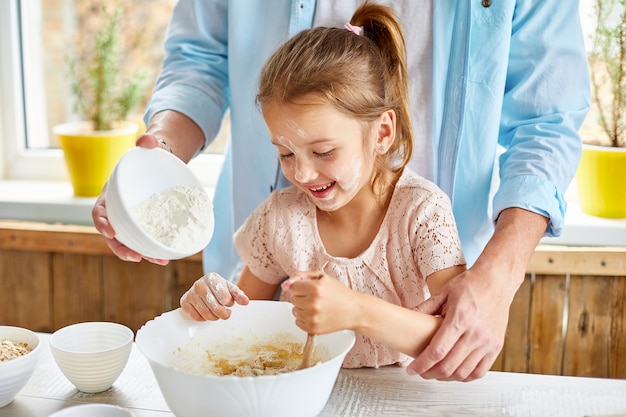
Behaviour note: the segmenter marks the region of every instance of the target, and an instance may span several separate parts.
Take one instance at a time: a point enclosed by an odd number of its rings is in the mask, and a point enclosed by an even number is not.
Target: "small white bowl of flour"
[[[185,163],[170,153],[160,148],[148,149],[137,147],[128,151],[120,160],[111,175],[107,184],[106,195],[107,214],[110,222],[116,233],[116,239],[126,246],[146,257],[158,259],[178,259],[190,256],[199,252],[208,244],[212,236],[214,227],[213,205],[202,184]]]

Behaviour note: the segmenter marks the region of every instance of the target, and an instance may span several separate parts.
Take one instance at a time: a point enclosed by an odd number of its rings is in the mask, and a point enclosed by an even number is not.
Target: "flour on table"
[[[175,250],[182,252],[189,252],[202,249],[201,246],[207,243],[207,235],[212,232],[212,205],[207,193],[200,189],[183,185],[178,185],[154,194],[144,201],[131,209],[132,215],[144,230],[157,241]]]

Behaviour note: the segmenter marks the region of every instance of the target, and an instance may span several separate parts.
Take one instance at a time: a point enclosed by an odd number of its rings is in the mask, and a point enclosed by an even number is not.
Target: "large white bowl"
[[[149,362],[165,400],[172,411],[178,417],[217,416],[242,417],[305,417],[318,415],[328,400],[344,358],[353,345],[355,338],[353,331],[342,331],[317,337],[316,345],[328,351],[330,359],[313,367],[282,374],[249,377],[202,375],[184,372],[172,367],[176,350],[184,346],[193,336],[201,335],[204,341],[206,336],[222,339],[238,337],[270,336],[280,332],[287,332],[304,343],[307,335],[296,326],[291,303],[276,301],[252,301],[246,306],[233,305],[231,317],[227,320],[196,322],[188,318],[181,309],[165,313],[146,323],[137,333],[136,344]]]
[[[194,243],[184,250],[167,246],[148,234],[134,218],[131,212],[132,208],[137,206],[152,196],[173,187],[182,185],[196,188],[206,193],[203,185],[187,165],[174,155],[160,148],[147,149],[140,147],[135,147],[124,154],[115,167],[107,183],[106,194],[107,216],[116,234],[116,239],[124,245],[146,257],[160,259],[178,259],[193,255],[204,249],[209,242],[213,234],[214,224],[212,205],[209,204],[207,216],[209,221],[205,225],[206,234],[201,238],[196,239]]]
[[[109,389],[122,372],[128,360],[132,347],[134,335],[131,329],[121,324],[110,322],[85,322],[67,326],[54,332],[50,338],[50,345],[53,356],[60,370],[75,387],[84,393],[97,393]]]
[[[26,343],[31,352],[11,360],[0,362],[0,407],[3,407],[11,403],[20,390],[24,387],[32,375],[36,366],[38,360],[40,349],[40,344],[39,337],[33,332],[24,328],[9,326],[0,326],[0,340],[6,339],[16,343]]]

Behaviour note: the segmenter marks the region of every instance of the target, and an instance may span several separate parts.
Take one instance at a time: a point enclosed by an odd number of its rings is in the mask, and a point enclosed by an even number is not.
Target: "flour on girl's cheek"
[[[343,172],[334,174],[334,178],[336,178],[337,184],[344,190],[348,192],[352,192],[357,188],[361,181],[362,175],[361,169],[363,165],[363,161],[361,157],[355,156],[352,160],[349,165],[351,176],[350,178],[346,178],[342,177]]]
[[[335,192],[323,199],[319,199],[317,204],[320,209],[324,211],[334,211],[347,203],[345,196],[348,195],[350,200],[357,194],[359,185],[362,183],[363,171],[362,173],[363,159],[355,155],[348,164],[328,171],[329,178],[332,178],[336,183],[337,187],[344,191],[339,195]]]

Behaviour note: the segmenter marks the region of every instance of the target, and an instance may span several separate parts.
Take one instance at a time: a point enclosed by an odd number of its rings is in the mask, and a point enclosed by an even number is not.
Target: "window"
[[[140,120],[154,80],[158,74],[163,57],[163,43],[167,26],[176,0],[114,0],[7,0],[0,2],[0,53],[2,57],[0,76],[0,163],[1,179],[67,180],[67,175],[61,151],[51,129],[56,124],[81,118],[74,111],[67,71],[67,56],[79,57],[84,43],[90,41],[102,4],[111,9],[119,4],[124,8],[124,21],[120,28],[128,53],[124,60],[129,68],[145,68],[150,80],[143,100],[131,118]],[[205,152],[222,154],[228,133],[227,122],[221,137]]]

